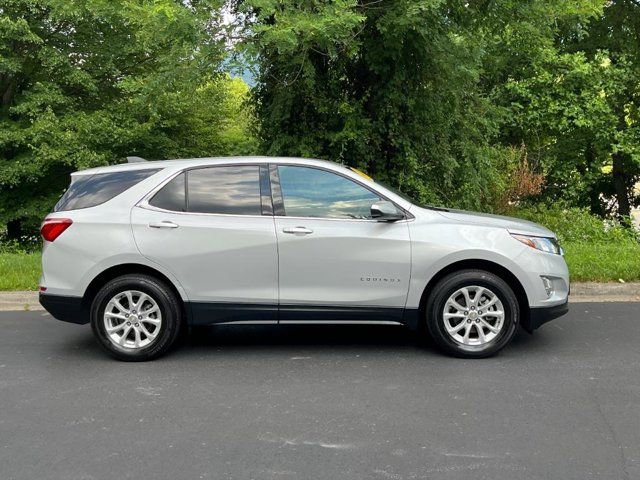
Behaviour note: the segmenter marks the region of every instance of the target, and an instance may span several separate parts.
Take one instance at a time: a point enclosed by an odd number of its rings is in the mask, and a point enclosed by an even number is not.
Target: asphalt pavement
[[[584,303],[572,305],[570,314],[546,325],[531,336],[523,332],[496,358],[472,361],[444,357],[401,327],[336,326],[219,327],[194,331],[173,354],[152,363],[118,363],[105,356],[92,338],[90,328],[58,322],[43,312],[0,312],[0,479],[332,479],[493,479],[640,479],[640,303]]]

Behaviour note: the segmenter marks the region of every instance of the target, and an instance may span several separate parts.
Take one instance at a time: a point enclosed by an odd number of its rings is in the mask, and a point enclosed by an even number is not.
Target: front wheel
[[[106,283],[97,294],[93,301],[91,309],[91,323],[93,331],[100,344],[111,356],[124,361],[142,361],[154,359],[168,351],[177,339],[181,325],[181,310],[179,302],[172,290],[155,278],[147,275],[131,274],[116,278]]]
[[[466,358],[481,358],[491,356],[506,346],[512,339],[516,332],[520,314],[518,302],[514,292],[504,280],[491,272],[479,270],[463,270],[449,275],[440,280],[429,295],[425,311],[427,331],[441,350],[454,356]]]

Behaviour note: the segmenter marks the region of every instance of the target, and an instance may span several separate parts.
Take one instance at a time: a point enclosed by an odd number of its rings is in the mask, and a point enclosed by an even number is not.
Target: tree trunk
[[[22,228],[20,219],[15,219],[7,222],[7,239],[19,239],[22,234]]]
[[[625,176],[624,161],[623,155],[619,153],[615,153],[613,156],[613,167],[612,171],[613,177],[613,184],[618,206],[618,216],[627,217],[630,215],[631,211],[629,195],[629,189],[627,184],[627,180]]]

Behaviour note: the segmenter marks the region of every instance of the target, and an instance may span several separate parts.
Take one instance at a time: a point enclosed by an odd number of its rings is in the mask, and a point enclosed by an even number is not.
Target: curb
[[[571,288],[570,303],[589,302],[636,302],[640,301],[640,283],[604,283],[586,282],[584,283],[572,283]]]
[[[590,282],[586,283],[572,283],[571,288],[570,303],[595,302],[640,302],[640,283],[597,283]],[[0,292],[0,311],[44,311],[43,307],[39,304],[38,297],[38,292],[30,291],[13,291],[11,292]]]
[[[5,291],[0,293],[0,311],[44,311],[43,307],[39,304],[38,297],[38,292],[30,291]]]

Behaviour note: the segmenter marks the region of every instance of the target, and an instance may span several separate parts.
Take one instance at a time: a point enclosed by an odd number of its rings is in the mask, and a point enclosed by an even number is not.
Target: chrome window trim
[[[135,206],[148,210],[172,214],[198,216],[212,216],[231,217],[254,218],[271,218],[274,216],[262,214],[258,215],[236,214],[211,213],[203,212],[184,212],[164,209],[150,204],[149,202],[154,195],[167,184],[179,175],[192,170],[223,167],[238,166],[257,166],[259,171],[261,165],[268,165],[268,162],[260,162],[256,163],[235,163],[223,164],[201,165],[184,168],[173,173],[143,197]],[[260,176],[257,180],[260,181]]]
[[[381,221],[374,219],[365,219],[343,218],[317,217],[305,217],[281,215],[274,215],[274,218],[279,219],[287,219],[310,220],[335,221],[348,222],[367,222],[380,223],[382,224],[387,223],[394,224],[403,223],[407,223],[414,220],[414,217],[410,218],[405,217],[404,219],[390,222],[385,221]]]
[[[178,170],[170,175],[138,201],[134,206],[148,210],[179,215],[233,217],[250,218],[273,218],[307,220],[315,220],[349,222],[364,222],[387,223],[407,223],[412,221],[416,218],[409,211],[373,188],[349,176],[335,170],[319,166],[296,163],[257,162],[255,163],[237,163],[202,165],[188,167]],[[264,214],[258,215],[234,214],[211,213],[201,212],[185,212],[169,210],[154,206],[149,203],[150,199],[161,189],[168,183],[181,174],[191,170],[207,168],[238,166],[257,166],[258,168],[263,165],[267,166],[274,165],[277,167],[281,165],[286,166],[296,166],[304,168],[313,168],[329,172],[343,177],[378,195],[382,199],[391,202],[400,210],[405,213],[405,219],[392,222],[384,222],[373,219],[336,218],[324,217],[303,217],[283,215],[268,215]]]
[[[373,187],[362,182],[358,179],[353,178],[341,172],[321,166],[290,163],[271,162],[271,164],[276,166],[276,168],[283,166],[290,166],[304,168],[309,168],[323,171],[335,174],[344,178],[379,196],[381,200],[387,201],[393,204],[398,209],[404,213],[405,217],[403,220],[399,220],[395,222],[384,222],[373,219],[363,219],[320,217],[306,217],[290,216],[286,215],[286,205],[285,208],[285,215],[275,215],[276,217],[285,218],[310,219],[358,221],[374,221],[377,223],[392,223],[405,222],[415,218],[410,212],[393,201]],[[283,205],[284,203],[284,195],[282,195]]]

